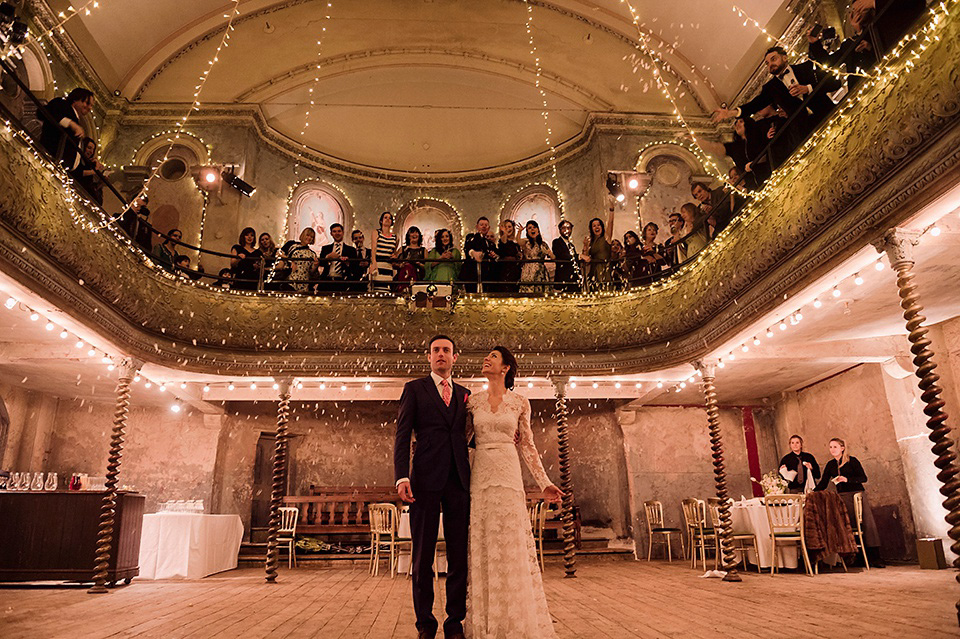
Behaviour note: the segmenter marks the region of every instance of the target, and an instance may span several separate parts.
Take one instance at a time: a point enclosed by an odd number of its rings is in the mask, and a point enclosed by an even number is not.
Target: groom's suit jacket
[[[469,390],[454,382],[450,407],[445,405],[431,376],[409,382],[405,385],[400,399],[394,453],[395,481],[405,477],[410,479],[414,497],[421,490],[443,490],[451,471],[451,464],[455,464],[457,473],[464,489],[469,491],[470,473],[466,435],[466,399],[469,395]],[[411,436],[416,433],[416,445],[411,468],[410,453]]]

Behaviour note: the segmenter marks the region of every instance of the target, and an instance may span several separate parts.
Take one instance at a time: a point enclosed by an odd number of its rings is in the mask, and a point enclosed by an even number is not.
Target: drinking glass
[[[29,484],[29,489],[35,491],[42,491],[44,488],[44,472],[35,472],[33,475],[33,479],[30,485]]]
[[[56,472],[51,472],[47,474],[47,478],[44,487],[45,490],[50,491],[55,491],[58,486],[58,476]]]
[[[8,490],[13,491],[19,490],[20,478],[20,473],[15,471],[10,473],[10,477],[8,481]]]

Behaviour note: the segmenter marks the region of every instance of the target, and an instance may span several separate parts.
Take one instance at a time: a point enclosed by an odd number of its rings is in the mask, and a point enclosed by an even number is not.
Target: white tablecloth
[[[409,540],[411,535],[409,510],[406,506],[401,513],[398,529],[398,538],[402,540]],[[398,561],[398,573],[408,574],[411,570],[411,555],[408,549],[410,547],[405,547],[400,553]],[[443,573],[447,571],[447,562],[445,553],[441,551],[437,555],[437,571]],[[442,516],[441,518],[439,528],[438,539],[443,541],[444,535]]]
[[[187,513],[158,513],[144,515],[139,560],[140,579],[166,579],[175,578],[198,579],[219,572],[236,568],[239,550],[243,535],[243,526],[239,515],[214,515]]]
[[[764,568],[772,567],[772,546],[769,523],[764,506],[761,498],[755,498],[740,502],[736,502],[731,509],[732,529],[734,533],[753,533],[757,540],[759,555],[759,565]],[[778,545],[779,562],[778,567],[797,568],[799,542],[785,542]],[[757,553],[751,548],[748,552],[748,560],[752,563],[757,564]]]

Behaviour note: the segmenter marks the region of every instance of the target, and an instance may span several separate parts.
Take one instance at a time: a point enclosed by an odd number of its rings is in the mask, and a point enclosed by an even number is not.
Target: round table
[[[732,532],[737,533],[750,533],[756,536],[757,544],[757,550],[750,548],[747,552],[748,561],[756,564],[758,560],[757,556],[759,552],[759,567],[768,568],[772,566],[773,553],[769,522],[762,499],[758,497],[734,503],[730,510],[732,523]],[[798,556],[799,542],[786,542],[778,547],[779,558],[778,567],[797,568],[798,564]]]

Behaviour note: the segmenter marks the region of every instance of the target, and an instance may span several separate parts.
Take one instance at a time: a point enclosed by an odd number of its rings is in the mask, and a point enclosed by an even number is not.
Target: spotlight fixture
[[[256,191],[255,187],[244,181],[231,171],[223,171],[221,174],[223,181],[247,197],[251,197]]]
[[[615,198],[617,202],[622,202],[626,199],[620,184],[619,176],[614,172],[607,172],[606,187],[609,193]]]
[[[221,172],[216,166],[198,166],[194,172],[194,177],[199,187],[206,191],[217,191],[221,185],[222,180],[221,176]]]

